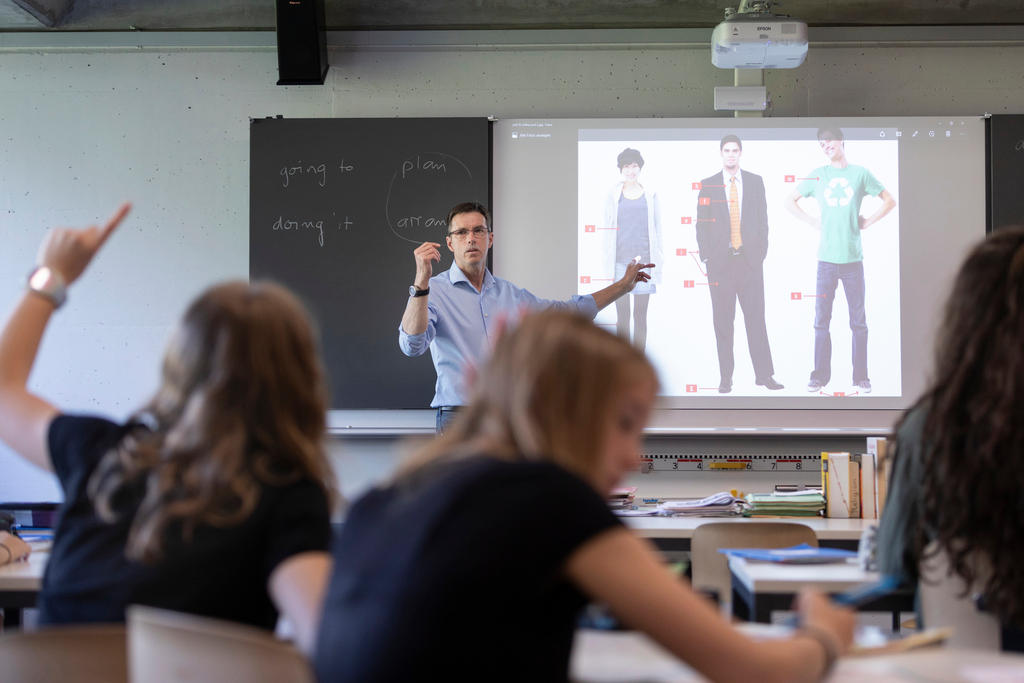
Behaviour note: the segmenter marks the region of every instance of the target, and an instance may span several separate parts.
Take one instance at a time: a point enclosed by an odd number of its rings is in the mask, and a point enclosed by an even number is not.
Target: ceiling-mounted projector
[[[766,68],[794,68],[803,63],[808,49],[807,26],[804,22],[771,13],[771,2],[743,0],[736,12],[726,9],[726,19],[715,28],[712,35],[712,63],[719,68],[761,69]]]

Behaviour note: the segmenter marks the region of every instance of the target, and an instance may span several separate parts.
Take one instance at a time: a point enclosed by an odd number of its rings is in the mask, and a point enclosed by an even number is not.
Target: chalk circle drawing
[[[465,163],[453,155],[439,152],[420,152],[405,157],[394,171],[388,187],[385,204],[385,222],[390,231],[398,238],[417,245],[425,241],[438,241],[443,232],[447,209],[455,202],[476,199],[470,197],[473,175]]]

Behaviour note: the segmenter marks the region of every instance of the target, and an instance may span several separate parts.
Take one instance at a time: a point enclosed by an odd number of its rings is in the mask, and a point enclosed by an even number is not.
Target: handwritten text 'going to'
[[[287,188],[292,181],[291,179],[296,176],[311,176],[314,180],[321,188],[326,187],[328,167],[326,163],[312,164],[304,164],[299,160],[295,165],[282,167],[279,173],[282,180],[282,186]],[[337,167],[340,173],[352,172],[354,169],[354,164],[346,163],[343,158]]]

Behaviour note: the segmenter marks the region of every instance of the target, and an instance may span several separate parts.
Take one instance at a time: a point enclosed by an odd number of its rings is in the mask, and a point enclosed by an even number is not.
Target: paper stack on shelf
[[[613,511],[618,510],[630,510],[633,506],[636,491],[636,487],[619,487],[611,490],[607,500],[609,506]]]
[[[723,517],[738,516],[742,514],[745,507],[744,501],[726,492],[718,492],[703,499],[695,500],[676,500],[663,502],[660,506],[660,514],[670,516],[704,516]]]
[[[638,506],[635,501],[636,487],[621,487],[612,489],[607,499],[607,502],[614,515],[622,517],[632,517],[653,516],[659,514],[658,507],[651,505],[644,505]]]
[[[746,515],[751,516],[818,516],[825,507],[825,498],[821,492],[814,490],[799,490],[794,492],[756,493],[748,494],[745,499],[749,506]]]

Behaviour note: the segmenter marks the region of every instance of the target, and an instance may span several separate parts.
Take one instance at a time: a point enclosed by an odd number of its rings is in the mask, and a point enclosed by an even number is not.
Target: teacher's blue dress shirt
[[[469,396],[465,382],[467,366],[478,364],[486,358],[503,319],[512,324],[526,311],[552,307],[573,309],[590,318],[596,316],[598,309],[592,295],[577,295],[566,301],[546,300],[493,275],[486,269],[481,292],[477,290],[454,262],[450,269],[431,278],[428,307],[429,317],[426,332],[416,335],[407,334],[399,324],[399,346],[406,356],[418,356],[430,349],[437,376],[432,407],[465,405]]]

